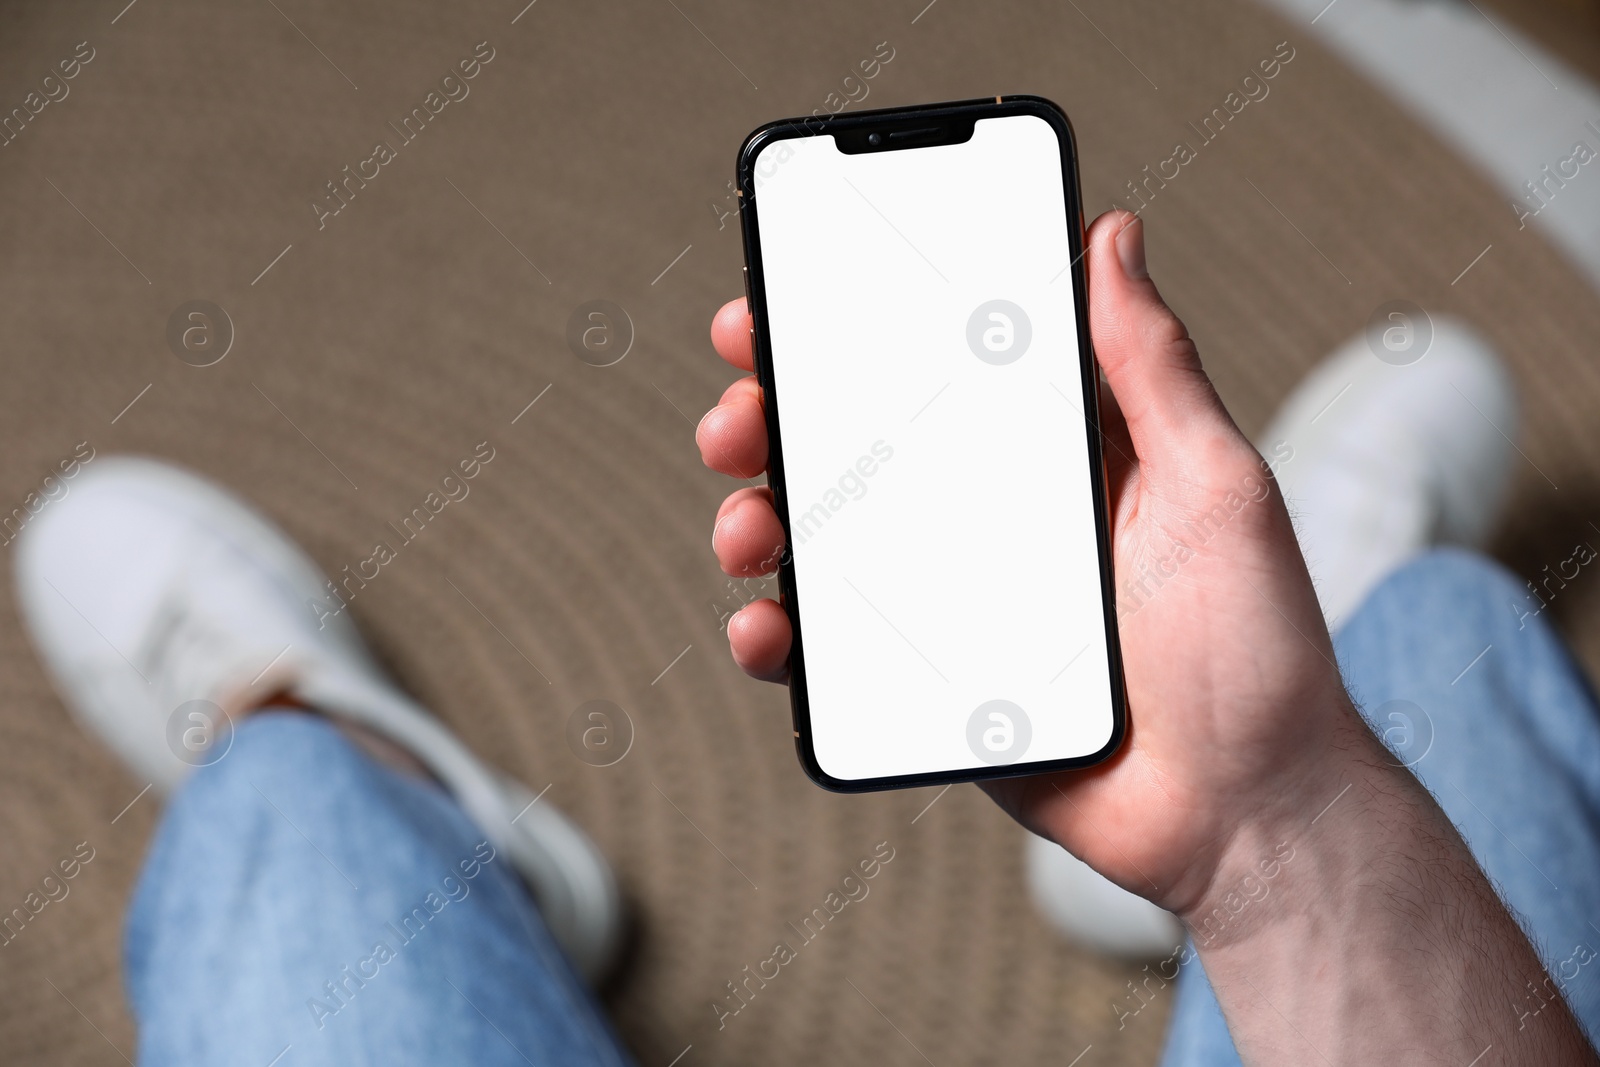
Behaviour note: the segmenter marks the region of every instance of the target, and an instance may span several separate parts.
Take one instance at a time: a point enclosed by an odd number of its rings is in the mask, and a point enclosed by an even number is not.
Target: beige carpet
[[[1054,1063],[1147,1064],[1156,1056],[1171,991],[1119,1031],[1112,1005],[1134,973],[1060,945],[1032,913],[1021,884],[1020,833],[972,788],[862,797],[825,795],[795,765],[783,693],[744,679],[726,658],[716,606],[735,602],[708,549],[711,513],[728,485],[700,467],[691,427],[731,377],[705,343],[709,313],[738,290],[741,254],[724,189],[741,136],[760,121],[818,108],[884,40],[895,55],[870,84],[869,106],[1022,91],[1055,97],[1076,121],[1091,211],[1161,158],[1290,32],[1247,2],[1033,4],[830,0],[780,9],[712,0],[419,4],[108,2],[9,5],[0,47],[0,104],[13,108],[85,39],[94,57],[0,154],[0,290],[6,311],[0,425],[0,512],[20,502],[76,444],[172,457],[250,495],[331,569],[355,564],[481,440],[497,451],[479,479],[353,601],[356,614],[403,679],[478,749],[579,818],[614,858],[640,921],[636,952],[607,999],[627,1041],[646,1067],[741,1063]],[[1392,298],[1467,315],[1505,348],[1526,388],[1528,429],[1504,555],[1530,578],[1588,537],[1600,475],[1596,298],[1478,177],[1308,40],[1294,39],[1295,59],[1148,208],[1151,264],[1244,427],[1255,430],[1299,375]],[[96,858],[0,956],[0,1059],[17,1064],[116,1064],[134,1043],[116,972],[120,913],[159,807],[71,726],[11,616],[0,632],[6,691],[0,709],[0,910],[10,910],[81,840]],[[882,841],[895,853],[871,889],[720,1032],[710,1003]],[[483,40],[494,58],[321,229],[311,202],[379,140]],[[617,701],[637,726],[633,751],[615,767],[587,767],[565,745],[567,716],[593,697]],[[593,298],[622,304],[638,334],[625,360],[605,369],[580,363],[564,341],[571,311]],[[167,346],[168,315],[195,298],[222,305],[237,336],[220,364],[187,366]],[[1584,574],[1552,604],[1592,667],[1600,658],[1600,581]]]
[[[1505,19],[1522,32],[1533,38],[1539,45],[1591,79],[1600,78],[1600,4],[1593,0],[1487,0],[1485,6],[1497,16]]]

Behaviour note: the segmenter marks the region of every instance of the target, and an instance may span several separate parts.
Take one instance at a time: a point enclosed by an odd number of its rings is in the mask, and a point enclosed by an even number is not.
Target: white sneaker
[[[1120,959],[1150,959],[1169,955],[1183,945],[1186,934],[1179,919],[1156,905],[1112,883],[1060,846],[1030,833],[1027,840],[1026,863],[1029,886],[1036,906],[1048,921],[1070,941],[1090,950]]]
[[[506,853],[530,887],[546,921],[580,973],[596,981],[615,956],[623,927],[620,894],[607,863],[586,835],[550,804],[486,766],[441,724],[394,685],[369,656],[347,612],[331,615],[311,604],[336,604],[317,568],[288,537],[234,496],[176,467],[148,459],[113,457],[98,460],[75,479],[69,495],[45,507],[21,532],[15,572],[22,616],[70,711],[86,729],[102,737],[137,775],[168,792],[193,768],[225,756],[233,720],[274,694],[287,693],[320,712],[359,723],[408,749],[448,789],[491,842]]]
[[[1465,323],[1449,317],[1433,317],[1431,343],[1418,361],[1398,366],[1377,358],[1364,335],[1353,339],[1318,367],[1291,393],[1257,444],[1274,467],[1330,628],[1349,615],[1384,577],[1422,550],[1441,541],[1481,548],[1507,496],[1516,457],[1517,403],[1514,381],[1490,345]]]

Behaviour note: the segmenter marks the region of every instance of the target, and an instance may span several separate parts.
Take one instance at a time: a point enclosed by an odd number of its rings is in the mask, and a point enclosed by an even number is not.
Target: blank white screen
[[[852,155],[839,152],[831,136],[798,137],[770,143],[756,159],[756,201],[814,751],[823,772],[848,781],[1077,757],[1103,749],[1114,725],[1072,286],[1060,146],[1053,127],[1038,117],[1011,116],[981,120],[964,144]],[[968,342],[969,318],[994,299],[1020,307],[1032,329],[1022,356],[1001,366],[978,357]],[[974,710],[995,699],[1021,707],[1032,735],[1026,749],[984,759],[968,738]],[[987,318],[995,346],[1005,346],[1004,321]]]

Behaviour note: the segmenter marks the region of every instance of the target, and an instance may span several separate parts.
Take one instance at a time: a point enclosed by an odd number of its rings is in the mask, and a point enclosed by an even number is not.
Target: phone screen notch
[[[976,124],[973,117],[933,119],[919,117],[912,120],[860,126],[833,134],[838,151],[847,154],[859,154],[943,145],[961,144],[971,139]]]

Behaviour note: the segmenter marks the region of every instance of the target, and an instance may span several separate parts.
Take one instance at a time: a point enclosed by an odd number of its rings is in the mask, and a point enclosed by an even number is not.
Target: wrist
[[[1430,797],[1369,730],[1341,692],[1342,706],[1331,730],[1308,759],[1287,770],[1273,787],[1254,796],[1222,845],[1203,890],[1179,914],[1200,950],[1220,948],[1249,939],[1278,923],[1305,918],[1307,910],[1343,906],[1336,898],[1350,886],[1367,884],[1354,874],[1377,859],[1365,838],[1379,822],[1390,837],[1386,848],[1413,849],[1412,834],[1452,834]]]
[[[1237,1045],[1247,1062],[1367,1063],[1392,1061],[1398,1051],[1428,1050],[1430,1062],[1478,1063],[1489,1048],[1517,1062],[1594,1064],[1594,1054],[1561,998],[1527,997],[1549,981],[1538,955],[1500,899],[1445,813],[1416,779],[1375,738],[1351,708],[1349,718],[1334,717],[1334,743],[1318,737],[1320,757],[1295,770],[1296,785],[1265,794],[1222,845],[1205,891],[1182,913]],[[1193,955],[1185,945],[1158,975],[1168,981]]]

